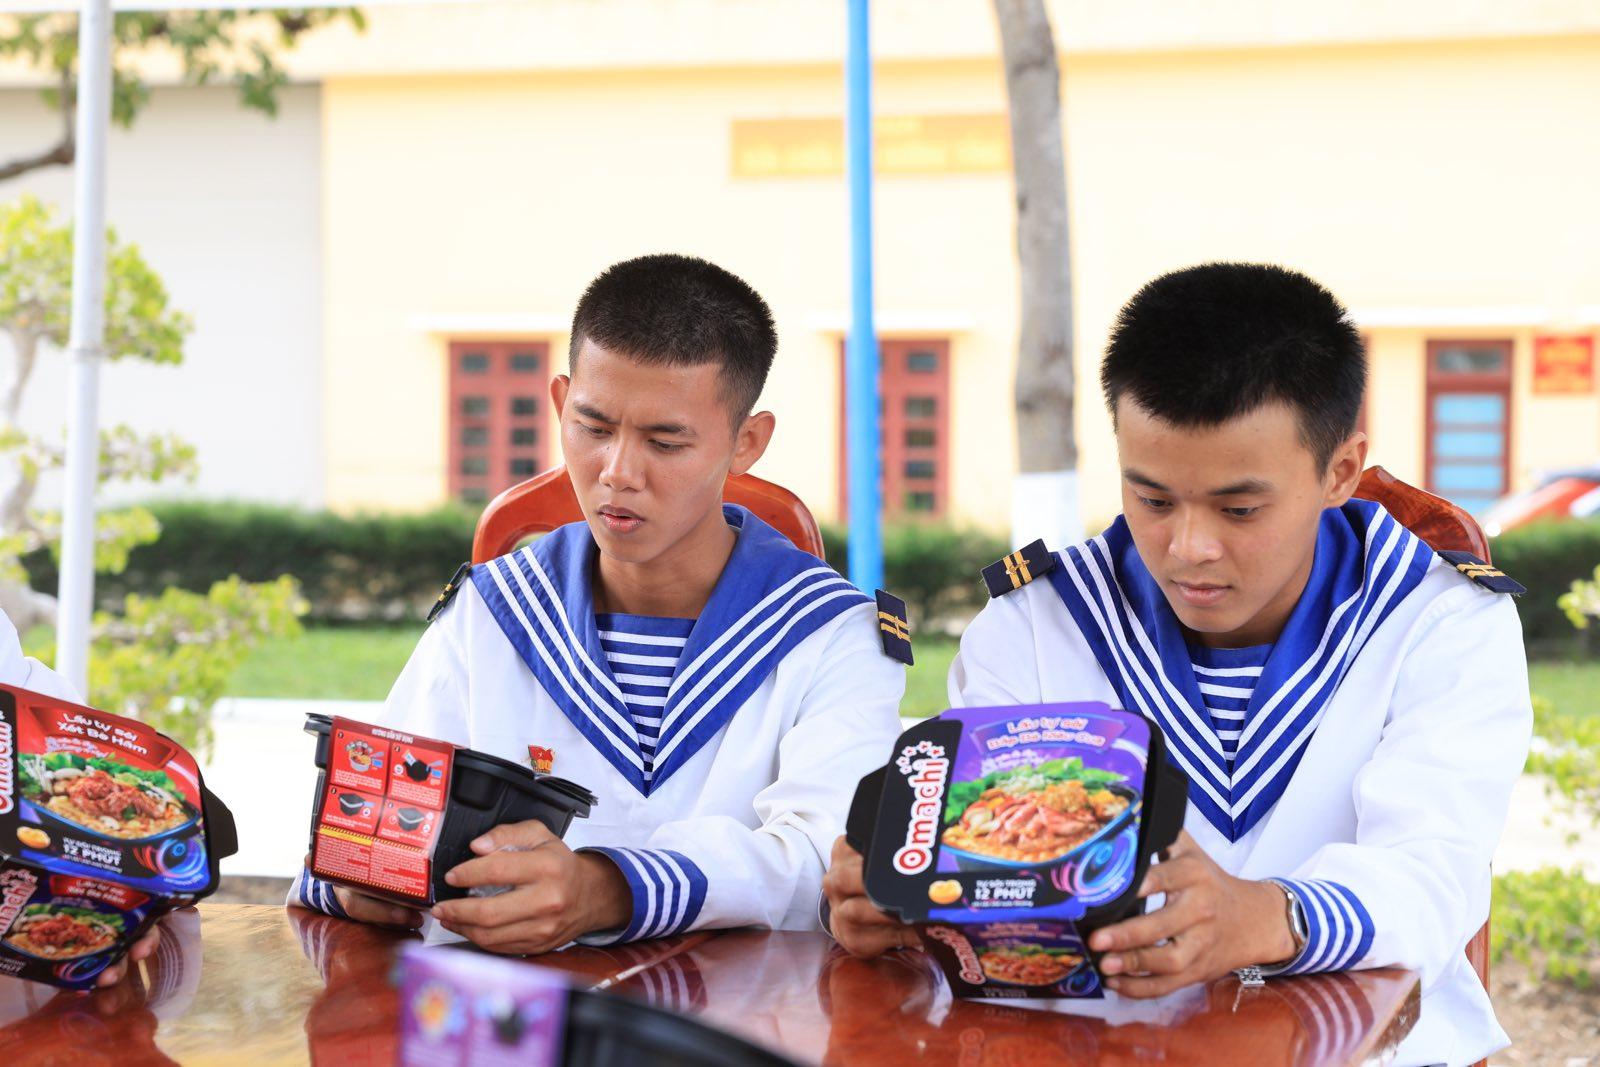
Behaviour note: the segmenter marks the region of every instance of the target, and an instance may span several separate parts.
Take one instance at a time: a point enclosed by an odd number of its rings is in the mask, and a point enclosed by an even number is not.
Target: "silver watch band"
[[[1285,894],[1288,922],[1296,943],[1295,952],[1285,960],[1269,964],[1258,964],[1237,969],[1235,973],[1245,987],[1262,985],[1264,979],[1283,974],[1298,962],[1303,954],[1309,939],[1309,932],[1304,907],[1297,892],[1289,885],[1276,879],[1264,879],[1277,887]]]

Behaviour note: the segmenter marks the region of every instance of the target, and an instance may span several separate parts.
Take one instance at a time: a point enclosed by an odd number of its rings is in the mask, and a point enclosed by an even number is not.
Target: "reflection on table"
[[[729,931],[605,949],[577,947],[538,958],[538,964],[563,970],[577,986],[610,991],[698,1017],[806,1063],[837,1065],[918,1063],[982,1065],[1068,1061],[1087,1064],[1355,1064],[1393,1049],[1416,1021],[1417,979],[1405,971],[1377,971],[1281,980],[1246,990],[1231,978],[1160,1001],[1075,1003],[1066,1008],[957,1000],[926,956],[908,951],[873,961],[851,960],[820,934]],[[75,995],[20,981],[0,982],[0,1062],[64,1067],[205,1062],[333,1064],[384,1067],[394,1062],[399,1005],[388,979],[396,950],[413,936],[292,909],[264,906],[206,905],[170,916],[161,951],[115,989]]]

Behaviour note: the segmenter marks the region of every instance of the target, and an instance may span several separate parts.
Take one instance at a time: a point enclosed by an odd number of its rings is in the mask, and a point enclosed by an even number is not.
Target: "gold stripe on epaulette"
[[[1488,565],[1468,564],[1457,564],[1457,569],[1464,575],[1470,578],[1487,577],[1494,578],[1505,577],[1504,573],[1497,568]]]
[[[901,639],[910,641],[908,624],[905,620],[886,612],[880,611],[879,614],[881,630]]]
[[[1005,569],[1014,589],[1032,581],[1032,576],[1022,552],[1019,550],[1005,557],[1004,562]]]

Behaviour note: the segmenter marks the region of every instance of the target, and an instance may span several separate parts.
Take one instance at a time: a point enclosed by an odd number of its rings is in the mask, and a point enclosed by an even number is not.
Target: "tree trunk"
[[[1019,346],[1015,384],[1019,467],[1013,488],[1012,533],[1019,545],[1041,537],[1054,549],[1076,541],[1083,535],[1077,496],[1077,451],[1073,428],[1074,377],[1069,240],[1059,69],[1056,47],[1044,0],[993,0],[1001,38],[1008,98],[1017,207],[1017,238],[1021,291]]]
[[[8,330],[14,357],[12,376],[0,390],[0,429],[17,430],[22,396],[29,382],[37,357],[38,335],[18,329]],[[36,624],[53,622],[56,602],[54,597],[31,589],[26,584],[0,581],[0,607],[21,634]],[[14,464],[9,483],[0,495],[0,532],[14,535],[32,527],[29,510],[37,484],[37,477],[26,472],[20,464]]]
[[[53,165],[72,165],[76,159],[75,116],[72,94],[74,90],[72,69],[69,67],[60,71],[59,105],[63,120],[63,128],[61,138],[56,145],[33,155],[17,158],[0,165],[0,181],[10,179],[40,168]]]

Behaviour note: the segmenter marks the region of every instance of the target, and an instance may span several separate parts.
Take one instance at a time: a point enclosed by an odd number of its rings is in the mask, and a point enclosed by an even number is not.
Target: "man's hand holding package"
[[[442,901],[434,906],[432,914],[445,928],[468,939],[481,948],[502,954],[529,955],[554,950],[588,933],[626,927],[632,914],[632,895],[625,878],[611,860],[598,853],[575,853],[542,823],[532,820],[498,827],[471,843],[477,858],[461,863],[445,876],[451,885],[468,889],[483,886],[511,886],[509,890],[493,896]]]
[[[1187,832],[1182,832],[1162,863],[1151,867],[1140,890],[1140,897],[1166,893],[1165,905],[1151,913],[1103,928],[1090,937],[1090,949],[1106,953],[1099,965],[1109,987],[1121,995],[1139,998],[1157,997],[1226,975],[1237,968],[1287,960],[1295,953],[1295,940],[1288,923],[1285,894],[1273,883],[1238,879],[1227,874],[1198,846]]]
[[[341,886],[334,886],[333,891],[340,906],[348,917],[354,920],[377,925],[416,929],[422,925],[423,915],[418,911]]]
[[[858,958],[873,958],[891,949],[916,947],[920,940],[911,928],[877,908],[867,896],[864,885],[862,856],[841,836],[835,841],[829,867],[823,881],[823,888],[830,906],[830,925],[833,935],[842,947]]]

